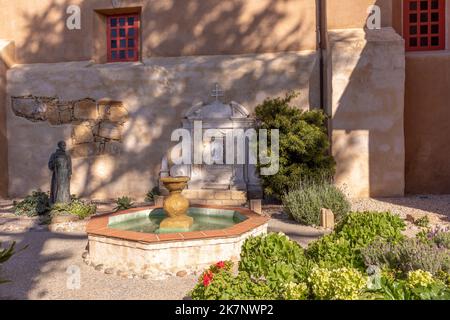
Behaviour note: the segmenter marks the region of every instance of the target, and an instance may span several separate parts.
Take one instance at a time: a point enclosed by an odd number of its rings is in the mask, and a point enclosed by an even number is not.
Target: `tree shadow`
[[[17,61],[49,63],[62,62],[54,66],[54,75],[67,92],[57,92],[42,74],[34,74],[30,80],[43,84],[43,92],[66,99],[77,90],[71,90],[84,78],[77,73],[89,72],[89,82],[95,82],[95,88],[89,88],[75,99],[89,97],[97,99],[106,97],[112,100],[129,101],[133,106],[129,108],[130,118],[123,133],[125,144],[123,152],[116,156],[77,159],[74,163],[74,175],[83,175],[83,182],[78,191],[78,196],[89,197],[94,194],[110,195],[108,186],[123,184],[123,193],[141,183],[139,190],[143,195],[157,185],[160,162],[170,145],[171,132],[180,126],[183,115],[199,98],[209,96],[210,86],[216,82],[221,83],[226,92],[225,101],[236,100],[248,106],[251,111],[255,108],[255,102],[269,96],[282,95],[289,91],[300,89],[305,93],[302,101],[310,101],[320,107],[315,85],[308,86],[308,82],[318,82],[318,69],[301,72],[303,65],[298,53],[308,38],[304,36],[315,32],[315,25],[303,24],[312,17],[300,10],[295,22],[284,26],[278,26],[288,13],[282,7],[293,1],[287,0],[253,1],[258,9],[248,13],[249,1],[189,1],[181,0],[136,2],[143,5],[141,15],[146,17],[142,25],[144,61],[134,64],[99,65],[76,61],[90,60],[94,55],[93,35],[89,33],[80,42],[79,32],[65,30],[66,9],[71,4],[70,0],[50,2],[39,10],[18,12],[25,23],[23,30],[25,35],[19,46]],[[44,253],[47,241],[58,241],[86,239],[82,236],[44,232],[40,233],[26,232],[18,234],[5,233],[0,235],[19,242],[17,246],[29,245],[29,249],[9,261],[6,271],[18,282],[0,287],[0,297],[20,299],[27,299],[42,275],[65,271],[46,267],[50,262],[63,260],[70,256],[69,252],[48,255]],[[24,137],[23,145],[29,146],[30,153],[20,156],[23,167],[30,163],[43,169],[36,171],[37,180],[26,175],[10,177],[14,185],[33,185],[47,191],[50,177],[46,164],[57,142],[64,138],[69,139],[68,130],[42,127],[43,133],[33,137]],[[86,17],[82,19],[82,30],[92,29],[97,9],[110,8],[110,1],[80,1],[79,6]],[[100,182],[97,176],[98,167],[110,163],[110,167]],[[145,128],[140,136],[136,136],[136,128]],[[21,69],[26,73],[32,67],[24,65]],[[277,57],[277,52],[284,52],[284,59]],[[111,77],[116,79],[120,90],[111,81]],[[55,56],[64,57],[63,61],[55,61]],[[185,74],[181,80],[174,77],[179,74]],[[139,143],[132,139],[142,139],[146,143]],[[317,67],[312,49],[313,65]],[[14,295],[8,294],[8,290],[15,290]],[[34,151],[39,142],[39,153]],[[20,124],[32,126],[23,120]],[[281,35],[273,33],[277,28]],[[143,170],[142,163],[149,164]],[[143,181],[142,177],[149,177],[148,181]],[[170,61],[163,57],[173,57]],[[40,297],[45,298],[45,291]],[[265,55],[255,57],[259,53]]]
[[[16,241],[16,251],[25,248],[25,250],[18,252],[8,261],[3,265],[1,271],[2,277],[11,281],[0,286],[0,300],[23,300],[30,299],[30,294],[41,280],[50,277],[55,273],[65,273],[66,271],[59,268],[52,264],[58,261],[63,261],[74,255],[69,249],[64,249],[63,244],[61,251],[54,253],[45,253],[45,248],[47,243],[54,240],[63,242],[70,240],[81,240],[86,239],[86,235],[64,234],[45,231],[34,231],[28,230],[21,233],[8,233],[0,232],[0,239],[4,242]],[[47,292],[44,289],[36,294],[39,299],[46,299]],[[67,264],[66,268],[70,267]],[[80,258],[82,253],[80,251]]]

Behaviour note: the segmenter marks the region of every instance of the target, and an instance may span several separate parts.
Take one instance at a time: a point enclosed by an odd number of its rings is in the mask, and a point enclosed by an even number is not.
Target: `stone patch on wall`
[[[118,101],[101,100],[97,101],[89,98],[75,101],[62,101],[55,97],[41,97],[29,95],[29,96],[12,97],[12,110],[16,116],[21,117],[33,122],[46,122],[54,126],[72,124],[72,146],[71,153],[74,158],[90,157],[107,154],[114,155],[121,153],[122,149],[123,129],[124,124],[129,120],[129,114],[122,102]]]

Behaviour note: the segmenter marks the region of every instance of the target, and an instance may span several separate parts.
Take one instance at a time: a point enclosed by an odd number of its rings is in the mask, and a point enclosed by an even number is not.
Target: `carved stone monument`
[[[59,203],[71,203],[70,182],[72,174],[72,164],[70,155],[66,151],[66,144],[63,140],[57,143],[58,148],[51,156],[48,165],[49,168],[52,172],[51,190],[50,195],[50,200],[52,204]]]
[[[186,176],[190,178],[187,190],[183,193],[193,202],[209,204],[230,205],[244,205],[247,200],[247,195],[252,198],[260,198],[262,191],[259,177],[256,171],[256,164],[249,164],[249,139],[243,139],[245,159],[245,164],[237,160],[239,143],[233,135],[238,129],[242,132],[255,128],[255,121],[245,107],[236,102],[224,103],[218,99],[224,95],[216,83],[212,96],[216,99],[211,103],[197,103],[186,112],[182,122],[183,128],[190,131],[192,140],[192,148],[191,152],[193,159],[195,152],[194,148],[199,147],[194,138],[194,130],[201,122],[202,134],[201,147],[203,151],[210,153],[210,164],[203,163],[198,165],[192,158],[192,165],[171,165],[169,160],[169,168],[167,168],[167,158],[163,159],[161,176]],[[234,145],[234,161],[231,165],[227,159],[230,146]],[[205,132],[210,129],[215,131],[214,137],[205,138]]]

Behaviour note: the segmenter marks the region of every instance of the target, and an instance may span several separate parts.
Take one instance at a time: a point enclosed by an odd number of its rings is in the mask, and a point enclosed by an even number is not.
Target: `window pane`
[[[113,60],[116,60],[117,58],[117,51],[112,51],[111,56]]]
[[[439,7],[439,0],[432,0],[431,5],[431,9],[438,9]]]
[[[411,26],[410,29],[410,34],[412,35],[416,35],[417,33],[417,26]]]
[[[128,47],[133,48],[134,48],[135,44],[135,43],[134,39],[129,39],[128,42]]]
[[[117,40],[112,40],[111,43],[111,48],[117,48]]]
[[[130,58],[134,58],[135,57],[134,52],[134,50],[128,50],[128,57]]]
[[[433,13],[431,15],[431,21],[435,22],[439,21],[439,13],[437,12]]]
[[[431,45],[434,46],[439,46],[439,37],[432,37],[431,40]]]
[[[122,40],[120,40],[120,48],[126,48],[126,40],[124,39]]]
[[[115,18],[113,18],[109,21],[111,21],[111,27],[116,27],[117,25],[117,19]]]
[[[420,45],[423,46],[428,46],[428,38],[426,37],[424,37],[420,39]]]
[[[410,14],[410,23],[416,23],[417,21],[417,14]]]
[[[133,26],[134,24],[135,18],[133,17],[129,17],[128,20],[128,24],[129,26]]]
[[[122,18],[119,18],[119,25],[121,26],[125,26],[126,20],[123,16]]]
[[[112,29],[111,32],[111,36],[112,38],[116,38],[117,36],[117,29]]]
[[[410,38],[410,46],[413,47],[417,47],[417,38]]]
[[[413,1],[411,1],[409,5],[409,9],[413,11],[416,11],[417,9],[417,2]]]
[[[126,51],[125,50],[121,50],[119,54],[120,59],[126,59]]]
[[[428,10],[428,0],[423,1],[423,0],[420,2],[420,6],[421,10]]]
[[[434,34],[440,33],[439,32],[439,25],[432,25],[431,28],[431,33]]]
[[[134,28],[130,28],[129,30],[128,28],[128,36],[130,37],[134,37],[135,35],[135,29]]]
[[[422,26],[421,25],[420,30],[421,34],[428,34],[428,26],[426,25]]]
[[[119,33],[120,37],[126,37],[126,29],[120,29]]]
[[[421,13],[420,16],[420,21],[423,22],[428,22],[428,13]]]

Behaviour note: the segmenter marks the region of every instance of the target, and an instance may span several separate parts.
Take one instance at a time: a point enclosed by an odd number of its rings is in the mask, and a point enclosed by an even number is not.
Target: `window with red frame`
[[[404,0],[404,36],[406,43],[406,51],[422,51],[441,50],[445,49],[445,16],[446,12],[445,7],[445,0]]]
[[[139,36],[140,20],[138,14],[128,14],[126,15],[116,15],[107,17],[107,30],[108,52],[108,62],[114,62],[139,61]]]

